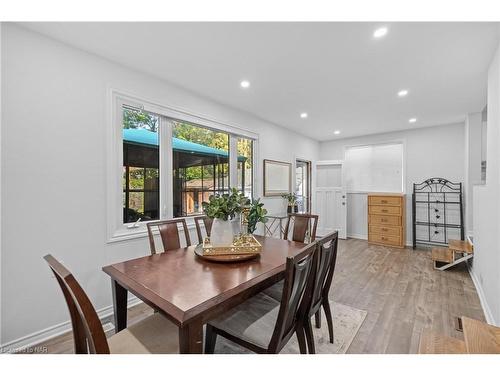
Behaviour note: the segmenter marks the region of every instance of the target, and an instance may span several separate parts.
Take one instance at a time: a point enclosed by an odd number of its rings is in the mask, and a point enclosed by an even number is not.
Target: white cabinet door
[[[319,216],[317,232],[317,236],[323,236],[335,230],[339,231],[339,238],[346,239],[346,206],[347,202],[345,189],[342,184],[342,161],[320,161],[316,163],[316,178],[315,201],[315,211]]]

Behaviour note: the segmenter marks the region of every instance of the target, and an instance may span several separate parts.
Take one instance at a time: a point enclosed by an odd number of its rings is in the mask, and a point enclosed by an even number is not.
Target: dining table
[[[261,254],[254,259],[234,262],[216,262],[207,260],[195,253],[196,245],[181,248],[121,262],[103,267],[103,271],[111,277],[115,324],[115,331],[119,332],[127,327],[127,309],[128,291],[179,327],[179,352],[199,354],[203,352],[203,325],[284,278],[284,274],[287,257],[297,255],[305,245],[303,243],[255,235],[262,246]]]

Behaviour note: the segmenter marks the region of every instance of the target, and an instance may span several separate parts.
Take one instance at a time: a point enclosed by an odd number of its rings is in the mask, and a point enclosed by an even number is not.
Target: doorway
[[[346,239],[346,219],[347,215],[346,204],[346,192],[344,187],[342,170],[343,166],[343,161],[320,161],[316,162],[316,179],[315,198],[316,212],[319,216],[319,219],[317,231],[319,237],[336,230],[338,231],[339,238]]]
[[[306,160],[296,159],[295,168],[295,192],[297,195],[297,201],[299,212],[304,213],[311,213],[311,162]]]

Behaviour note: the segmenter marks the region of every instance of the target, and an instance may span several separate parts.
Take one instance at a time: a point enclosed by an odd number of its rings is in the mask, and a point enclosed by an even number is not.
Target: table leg
[[[127,289],[123,288],[119,283],[112,279],[112,290],[114,310],[115,330],[115,334],[127,327]]]
[[[201,320],[196,320],[183,327],[179,327],[179,348],[181,354],[203,354],[203,325]]]

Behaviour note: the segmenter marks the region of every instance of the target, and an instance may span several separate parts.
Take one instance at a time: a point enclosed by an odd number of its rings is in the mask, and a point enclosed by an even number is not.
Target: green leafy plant
[[[202,205],[204,213],[210,218],[217,218],[226,221],[234,218],[238,214],[242,212],[244,208],[250,204],[250,200],[241,193],[235,188],[232,188],[229,193],[221,194],[211,195],[208,202],[203,202]]]
[[[281,195],[282,198],[287,200],[288,204],[288,206],[295,206],[297,201],[298,197],[296,193],[287,193]]]
[[[264,223],[267,222],[266,213],[267,215],[267,209],[263,208],[264,204],[260,202],[260,198],[256,200],[253,200],[249,207],[247,217],[247,221],[248,233],[253,234],[256,229],[257,223],[260,222]]]

